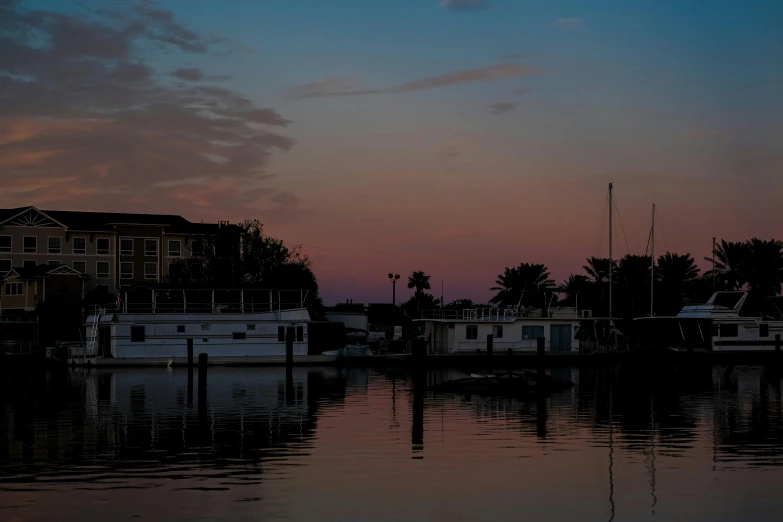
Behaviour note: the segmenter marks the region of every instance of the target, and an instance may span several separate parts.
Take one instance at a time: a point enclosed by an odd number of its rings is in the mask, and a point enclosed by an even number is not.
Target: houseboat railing
[[[485,321],[512,321],[518,318],[551,318],[574,319],[579,318],[579,314],[576,308],[563,308],[557,307],[549,308],[544,316],[542,309],[526,309],[513,306],[505,308],[481,308],[458,310],[442,310],[438,309],[423,312],[423,319],[444,320]]]

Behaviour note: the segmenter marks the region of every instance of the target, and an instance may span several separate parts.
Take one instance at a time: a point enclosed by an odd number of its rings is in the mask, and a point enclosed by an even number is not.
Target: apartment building
[[[217,234],[221,226],[228,226],[227,222],[218,224],[193,223],[178,215],[107,213],[52,210],[40,210],[33,206],[11,209],[0,209],[0,277],[15,268],[30,269],[42,265],[65,266],[87,276],[85,285],[88,289],[103,285],[113,292],[121,287],[162,282],[168,272],[170,264],[180,258],[203,254],[204,238]]]

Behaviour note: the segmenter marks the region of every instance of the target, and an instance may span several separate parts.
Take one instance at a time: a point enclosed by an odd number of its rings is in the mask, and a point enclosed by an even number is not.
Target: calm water
[[[243,520],[359,521],[610,520],[724,521],[779,520],[783,511],[783,422],[780,383],[758,367],[736,367],[730,384],[724,381],[722,368],[656,370],[652,379],[636,369],[614,368],[549,370],[576,383],[574,389],[530,402],[434,394],[412,384],[444,378],[449,371],[416,376],[402,372],[358,369],[296,369],[288,385],[284,369],[210,369],[206,389],[199,392],[197,375],[189,394],[187,370],[169,369],[18,374],[3,378],[0,397],[0,520],[159,520],[164,521]]]

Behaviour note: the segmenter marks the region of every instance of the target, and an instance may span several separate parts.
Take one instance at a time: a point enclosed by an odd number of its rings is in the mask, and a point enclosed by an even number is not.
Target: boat
[[[430,386],[432,390],[438,392],[483,395],[496,395],[517,396],[524,395],[533,391],[537,392],[552,393],[573,387],[573,382],[559,379],[543,373],[525,371],[520,373],[489,374],[471,373],[466,377],[447,381]]]
[[[634,319],[635,331],[640,338],[639,349],[662,349],[675,351],[692,350],[715,352],[757,352],[772,351],[776,349],[776,340],[783,336],[783,315],[774,302],[770,303],[771,311],[759,312],[759,306],[749,306],[750,293],[746,291],[719,291],[714,293],[706,303],[685,305],[675,317],[665,317],[659,316]],[[746,307],[752,310],[746,313]]]
[[[375,357],[375,355],[368,345],[364,344],[348,344],[342,348],[323,352],[323,356],[332,356],[343,359],[346,358],[369,357]]]
[[[304,303],[304,295],[296,290],[296,298],[284,303],[280,290],[268,291],[268,300],[248,302],[244,291],[221,291],[224,302],[215,302],[215,290],[205,291],[212,299],[199,303],[195,302],[196,290],[152,290],[151,301],[141,304],[118,301],[116,306],[96,308],[87,318],[85,324],[86,340],[82,347],[69,349],[68,363],[101,366],[134,365],[178,365],[187,363],[189,355],[195,358],[204,353],[211,365],[258,364],[282,364],[286,362],[286,344],[292,344],[294,364],[322,364],[336,361],[340,355],[332,353],[343,337],[343,325],[339,323],[326,324],[313,321]],[[182,297],[175,301],[172,296]]]

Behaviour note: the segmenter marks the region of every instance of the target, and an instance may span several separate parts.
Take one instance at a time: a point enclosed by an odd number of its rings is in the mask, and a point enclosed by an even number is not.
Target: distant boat
[[[685,305],[675,317],[652,317],[638,318],[634,320],[637,332],[642,340],[641,347],[677,350],[694,349],[718,352],[757,352],[770,351],[775,349],[775,335],[783,335],[783,323],[780,310],[773,304],[773,315],[752,316],[742,313],[749,296],[747,291],[720,291],[714,293],[706,304]]]

